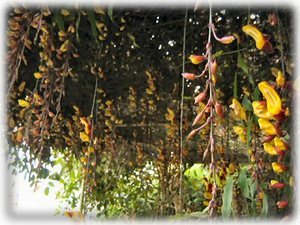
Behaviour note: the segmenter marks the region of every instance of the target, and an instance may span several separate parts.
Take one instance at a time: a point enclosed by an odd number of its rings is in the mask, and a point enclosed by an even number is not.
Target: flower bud
[[[228,44],[232,43],[235,39],[235,37],[233,36],[226,36],[222,37],[222,38],[217,41],[219,41],[224,44]]]
[[[216,114],[221,118],[225,117],[224,116],[223,109],[222,105],[217,102],[216,101],[215,108]]]
[[[205,56],[201,55],[191,55],[189,58],[194,65],[197,65],[203,62],[206,58]]]
[[[278,201],[276,205],[277,205],[278,208],[282,209],[287,207],[289,203],[287,202],[289,201]]]
[[[182,75],[185,79],[190,80],[195,80],[196,79],[196,75],[192,73],[182,73]]]

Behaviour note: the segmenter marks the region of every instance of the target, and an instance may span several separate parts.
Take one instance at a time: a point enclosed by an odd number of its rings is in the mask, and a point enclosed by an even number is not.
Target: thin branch
[[[181,93],[180,112],[180,179],[179,194],[180,198],[179,201],[180,215],[182,212],[182,187],[183,167],[183,115],[184,95],[184,90],[185,80],[183,76],[182,77],[182,86]],[[185,71],[185,58],[186,38],[186,32],[187,20],[188,8],[186,5],[185,17],[184,21],[183,40],[183,45],[182,64],[182,73],[186,72]]]

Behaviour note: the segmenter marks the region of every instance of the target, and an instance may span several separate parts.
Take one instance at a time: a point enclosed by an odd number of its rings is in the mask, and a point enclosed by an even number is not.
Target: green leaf
[[[235,73],[233,87],[233,95],[236,100],[237,98],[237,73]]]
[[[52,183],[51,180],[48,184],[50,185],[48,186],[54,187],[53,181]]]
[[[247,147],[249,148],[252,138],[252,117],[250,117],[247,123]]]
[[[94,10],[89,10],[87,11],[88,19],[89,21],[91,26],[92,34],[96,41],[97,42],[98,42],[97,35],[98,34],[97,31],[96,22]]]
[[[253,88],[255,85],[255,84],[252,74],[249,73],[249,68],[248,66],[243,59],[240,53],[238,53],[238,64],[237,64],[239,68],[241,68],[245,74],[246,73],[248,76],[248,80],[249,82],[252,86]]]
[[[260,98],[260,92],[258,86],[256,86],[253,92],[253,101],[258,101]]]
[[[47,187],[44,189],[44,193],[47,197],[49,193],[49,187]]]
[[[243,59],[240,53],[238,53],[238,67],[242,69],[244,73],[245,72],[248,76],[249,73],[249,69],[248,66]]]
[[[249,188],[247,180],[247,168],[243,168],[240,172],[239,174],[238,181],[238,185],[240,188],[243,194],[246,198],[247,198],[251,197],[249,195]]]
[[[132,42],[132,43],[136,48],[140,48],[140,46],[136,43],[136,39],[135,38],[131,33],[127,33],[127,35],[130,39]]]
[[[80,42],[79,33],[79,31],[78,33],[81,18],[81,12],[80,14],[79,12],[78,17],[75,24],[76,30],[76,38],[77,42]]]
[[[224,51],[223,50],[219,50],[221,51],[217,51],[214,55],[213,53],[213,58],[216,58],[222,55]]]
[[[263,196],[262,209],[261,213],[263,217],[266,217],[268,214],[268,197],[266,193],[264,191]]]
[[[242,104],[245,109],[249,111],[253,111],[252,104],[250,100],[249,100],[247,96],[244,96],[242,100]]]
[[[224,187],[224,191],[222,197],[222,208],[221,206],[222,216],[223,218],[227,219],[230,217],[232,209],[232,205],[233,187],[233,182],[234,184],[233,178],[234,177],[230,176],[228,177],[227,177],[225,186]]]
[[[108,9],[108,15],[111,21],[113,21],[113,7],[109,6],[111,7],[108,7],[107,11]]]
[[[60,31],[65,31],[64,23],[60,10],[58,10],[54,12],[54,21],[57,25]]]
[[[257,185],[257,181],[254,181],[254,183],[250,177],[249,179],[251,180],[247,182],[251,183],[249,184],[250,186],[250,197],[252,200],[253,202],[254,200],[254,196],[256,191]]]

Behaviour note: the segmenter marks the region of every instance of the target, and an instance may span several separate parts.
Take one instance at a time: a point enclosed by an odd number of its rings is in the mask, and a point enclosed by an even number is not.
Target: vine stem
[[[94,109],[96,101],[97,92],[98,84],[98,76],[97,76],[95,81],[95,85],[93,99],[90,116],[91,116],[92,130],[91,134],[90,139],[89,147],[91,147],[93,138],[94,122]],[[87,178],[87,173],[86,175],[83,171],[83,177],[81,185],[81,189],[80,204],[80,211],[84,216],[85,214],[85,193]],[[87,163],[87,171],[89,166]],[[88,161],[89,163],[89,158]]]
[[[182,212],[182,188],[183,168],[183,110],[184,98],[184,94],[185,80],[183,76],[182,77],[182,84],[181,93],[180,112],[180,175],[179,194],[179,205],[180,215]],[[186,72],[185,71],[185,59],[186,39],[186,29],[187,23],[188,7],[186,6],[184,23],[183,38],[183,43],[182,62],[182,73]]]
[[[213,216],[215,200],[216,184],[215,164],[214,159],[214,144],[215,146],[214,139],[214,132],[213,125],[214,121],[213,116],[213,104],[211,104],[210,109],[210,119],[211,117],[210,124],[210,144],[211,162],[210,169],[212,173],[214,185],[213,186],[212,194],[213,196],[211,201],[212,205],[210,210],[210,216]],[[209,67],[208,71],[209,77],[209,91],[210,101],[214,102],[213,101],[214,89],[213,91],[214,85],[212,81],[212,48],[211,41],[213,25],[212,24],[212,5],[210,0],[209,2],[209,28],[207,45],[208,63]]]

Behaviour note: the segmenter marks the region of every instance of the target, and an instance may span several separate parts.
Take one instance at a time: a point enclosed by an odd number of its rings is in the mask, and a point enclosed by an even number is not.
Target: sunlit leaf
[[[64,52],[68,51],[69,45],[69,40],[67,40],[61,45],[60,50],[60,51]]]
[[[84,132],[80,132],[80,139],[84,142],[90,142],[90,137]]]
[[[70,12],[66,9],[61,9],[61,14],[64,16],[69,16],[70,14]]]
[[[18,87],[19,92],[22,93],[24,91],[26,84],[26,83],[24,80]]]
[[[44,189],[44,193],[47,197],[49,193],[49,187],[47,187]]]
[[[169,108],[167,108],[168,113],[165,114],[165,116],[166,120],[171,121],[173,121],[175,117],[175,113]]]
[[[36,73],[35,71],[34,76],[36,79],[41,79],[43,76],[41,73],[37,72]]]
[[[18,103],[21,107],[28,108],[30,105],[31,104],[27,101],[22,99],[20,99],[19,98]]]

